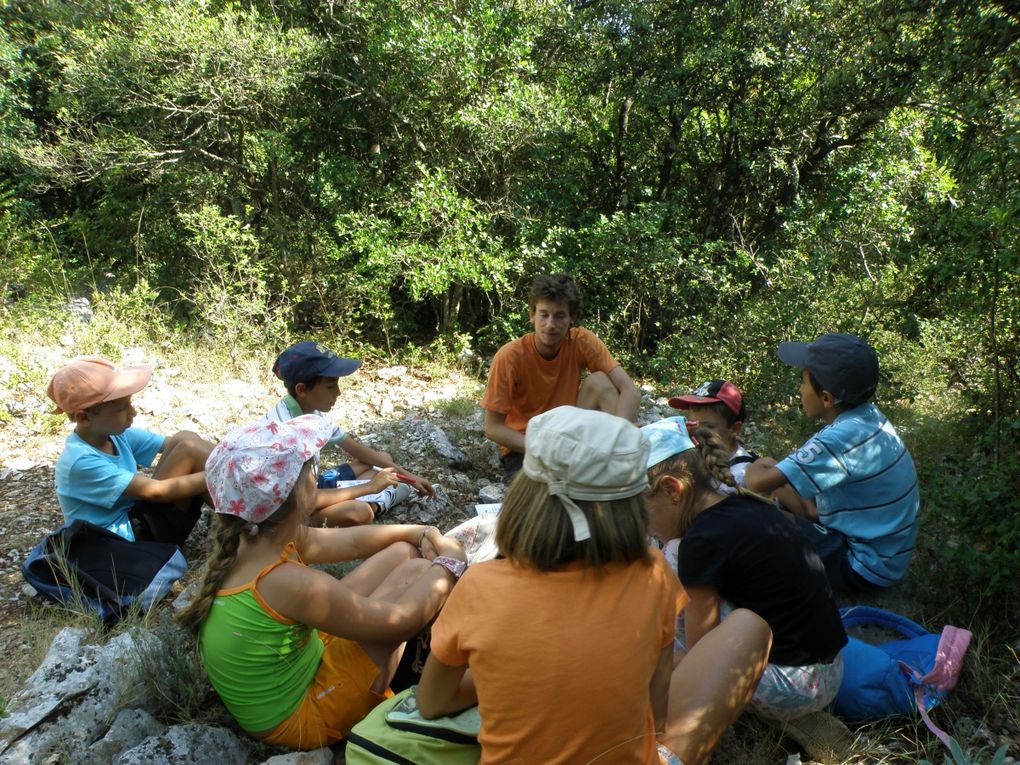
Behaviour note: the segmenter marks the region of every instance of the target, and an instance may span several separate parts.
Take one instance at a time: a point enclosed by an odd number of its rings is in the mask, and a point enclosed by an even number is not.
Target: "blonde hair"
[[[567,563],[580,560],[586,567],[599,569],[611,563],[628,563],[649,558],[646,537],[646,507],[642,496],[606,501],[574,500],[587,519],[591,533],[591,538],[579,542],[574,539],[573,527],[560,499],[549,494],[547,484],[531,479],[521,471],[513,481],[504,501],[496,529],[496,544],[503,555],[512,561],[546,572],[555,570]]]
[[[267,518],[257,525],[237,516],[215,512],[210,525],[211,548],[202,571],[198,593],[189,605],[176,616],[178,622],[186,629],[196,634],[201,630],[217,593],[226,577],[235,565],[242,533],[255,534],[268,532],[283,522],[296,508],[297,487],[311,468],[312,460],[304,463],[293,489],[281,505]]]
[[[705,492],[712,491],[719,485],[730,486],[737,494],[769,504],[773,504],[769,499],[738,485],[729,468],[730,453],[717,433],[705,427],[693,427],[689,431],[696,448],[687,450],[666,459],[649,468],[648,475],[650,486],[648,493],[653,494],[659,489],[662,478],[668,475],[676,479],[684,486],[687,502],[680,515],[678,535],[682,536],[688,531],[694,518],[695,500]]]

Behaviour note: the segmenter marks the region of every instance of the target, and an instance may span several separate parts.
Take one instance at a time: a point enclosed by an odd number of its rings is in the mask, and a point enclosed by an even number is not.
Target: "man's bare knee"
[[[619,392],[608,376],[603,372],[593,372],[583,380],[578,391],[577,406],[584,409],[596,410],[613,414],[616,410],[619,397]]]

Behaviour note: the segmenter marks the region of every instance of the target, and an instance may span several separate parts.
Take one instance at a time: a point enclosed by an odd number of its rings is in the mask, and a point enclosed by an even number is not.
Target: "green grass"
[[[479,406],[477,397],[459,397],[439,402],[437,407],[444,416],[451,418],[465,418],[473,416],[478,410]]]

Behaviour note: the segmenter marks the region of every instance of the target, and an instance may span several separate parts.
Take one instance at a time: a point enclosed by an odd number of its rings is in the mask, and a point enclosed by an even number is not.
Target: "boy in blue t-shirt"
[[[774,492],[791,486],[799,503],[783,500],[820,554],[834,590],[846,593],[874,591],[898,583],[905,575],[916,540],[919,497],[915,465],[902,440],[882,412],[871,401],[878,384],[878,359],[873,349],[858,337],[830,332],[810,342],[782,342],[778,348],[779,359],[802,370],[801,401],[806,414],[826,424],[799,449],[781,461],[763,458],[749,466],[745,475],[746,487],[757,492]]]
[[[360,442],[336,424],[328,444],[337,446],[349,454],[353,460],[319,476],[316,509],[310,520],[313,525],[350,526],[370,523],[385,511],[409,498],[411,486],[427,496],[436,496],[432,483],[397,464],[389,453],[378,451]],[[274,374],[283,381],[288,393],[263,419],[280,422],[305,414],[325,415],[335,404],[339,395],[339,378],[351,374],[361,366],[360,360],[344,358],[314,341],[301,341],[287,348],[278,357],[273,368]]]
[[[192,432],[182,431],[169,438],[131,426],[136,413],[130,399],[150,381],[152,369],[148,366],[118,368],[102,357],[77,357],[55,373],[46,392],[57,405],[56,413],[64,413],[76,425],[55,465],[56,491],[66,523],[80,518],[105,528],[131,541],[141,539],[168,542],[182,546],[200,515],[203,500],[208,501],[204,465],[213,445]],[[151,478],[139,473],[139,467],[150,467],[157,455],[161,455]]]

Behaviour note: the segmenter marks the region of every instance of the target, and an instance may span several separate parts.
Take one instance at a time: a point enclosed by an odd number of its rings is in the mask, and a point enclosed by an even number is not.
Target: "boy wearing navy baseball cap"
[[[391,507],[405,500],[410,494],[411,487],[428,496],[434,496],[435,492],[430,482],[397,464],[389,453],[378,451],[360,442],[336,424],[328,444],[338,446],[353,459],[319,477],[316,510],[310,520],[316,525],[349,526],[369,523]],[[324,346],[313,341],[301,341],[287,348],[278,357],[273,367],[274,374],[283,381],[288,394],[263,418],[268,421],[284,422],[305,414],[314,414],[324,417],[334,406],[339,395],[339,378],[351,374],[361,367],[361,360],[343,358]],[[338,481],[345,483],[343,487],[337,488]]]
[[[779,462],[764,457],[748,467],[745,477],[747,489],[771,493],[790,485],[804,502],[797,520],[822,557],[833,589],[848,593],[872,591],[895,584],[904,578],[916,540],[919,497],[915,466],[906,446],[884,414],[871,401],[878,387],[879,365],[875,351],[858,336],[827,332],[811,342],[781,342],[777,350],[781,361],[801,369],[800,397],[805,414],[825,424],[798,450]]]

